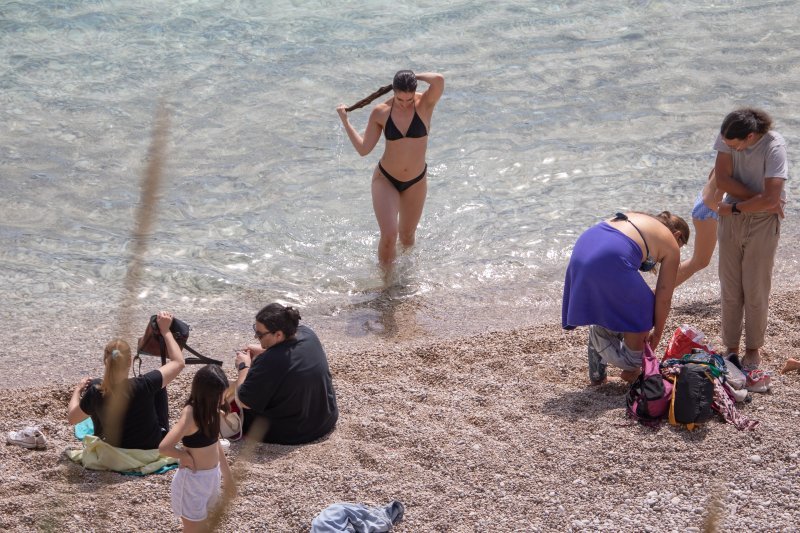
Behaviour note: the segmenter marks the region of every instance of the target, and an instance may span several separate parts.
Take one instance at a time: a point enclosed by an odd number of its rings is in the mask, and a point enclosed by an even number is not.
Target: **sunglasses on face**
[[[264,336],[271,333],[270,331],[260,332],[257,330],[257,328],[256,324],[253,324],[254,337],[255,336],[259,341]]]

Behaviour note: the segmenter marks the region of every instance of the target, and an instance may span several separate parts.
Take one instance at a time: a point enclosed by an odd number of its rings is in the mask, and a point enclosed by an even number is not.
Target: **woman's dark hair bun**
[[[278,302],[269,304],[259,311],[256,317],[256,321],[262,323],[270,332],[282,331],[287,338],[292,337],[296,332],[300,318],[300,314],[295,308],[288,306],[284,306]]]

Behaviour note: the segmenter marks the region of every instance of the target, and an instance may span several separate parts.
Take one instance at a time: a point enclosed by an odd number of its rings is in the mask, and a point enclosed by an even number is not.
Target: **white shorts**
[[[218,501],[221,491],[221,475],[219,466],[211,469],[193,472],[187,468],[179,468],[172,479],[171,486],[171,501],[172,509],[175,515],[192,521],[202,521],[207,518],[209,509]]]

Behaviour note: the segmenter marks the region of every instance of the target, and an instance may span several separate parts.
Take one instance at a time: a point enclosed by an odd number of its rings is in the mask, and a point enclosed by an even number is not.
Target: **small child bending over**
[[[160,453],[180,460],[180,467],[172,479],[171,488],[172,511],[182,520],[184,532],[206,531],[208,514],[220,497],[220,478],[228,490],[233,490],[234,484],[230,469],[219,440],[220,424],[220,407],[223,402],[223,395],[228,385],[228,379],[218,365],[207,365],[199,370],[194,377],[191,388],[191,392],[178,421],[162,440],[159,446]],[[183,449],[175,447],[182,439]]]

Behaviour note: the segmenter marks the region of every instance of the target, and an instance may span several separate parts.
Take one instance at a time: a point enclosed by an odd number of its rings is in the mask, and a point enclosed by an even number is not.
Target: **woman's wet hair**
[[[729,113],[724,119],[720,128],[720,132],[725,139],[731,140],[735,139],[739,140],[744,139],[751,133],[762,134],[766,133],[772,128],[772,119],[769,114],[760,109],[754,108],[742,108]]]
[[[410,70],[401,70],[396,73],[393,79],[392,87],[395,92],[416,92],[417,86],[417,80],[415,74]]]
[[[392,84],[383,86],[373,93],[349,107],[346,108],[346,112],[348,112],[364,107],[379,97],[393,90],[400,92],[415,92],[417,87],[417,80],[415,74],[410,70],[400,70],[395,75]]]
[[[131,349],[126,341],[119,339],[114,339],[107,344],[104,350],[104,355],[103,359],[105,368],[103,380],[99,387],[100,392],[104,396],[108,396],[114,393],[118,385],[126,382],[131,362]]]
[[[210,364],[199,369],[193,378],[190,395],[185,405],[192,405],[194,423],[206,437],[214,437],[219,435],[220,427],[220,405],[224,394],[229,385],[227,377],[218,365]]]
[[[656,215],[652,215],[661,222],[673,233],[677,231],[680,232],[683,244],[687,244],[690,237],[690,229],[688,224],[682,217],[672,214],[668,211],[663,211]]]
[[[295,334],[301,317],[298,311],[290,306],[284,306],[278,303],[272,303],[260,310],[256,317],[256,321],[264,325],[269,332],[283,331],[285,338],[292,338]]]

